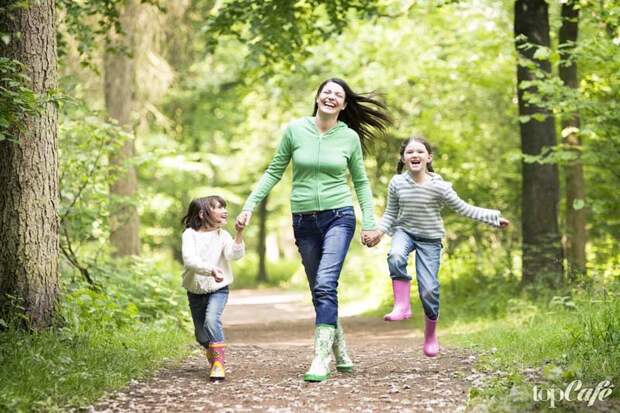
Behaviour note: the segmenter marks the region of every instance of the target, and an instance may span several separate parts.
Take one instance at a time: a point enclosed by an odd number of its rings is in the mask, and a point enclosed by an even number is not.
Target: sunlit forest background
[[[166,5],[165,13],[153,6],[143,7],[136,16],[140,30],[135,33],[136,88],[131,116],[131,134],[117,134],[114,121],[106,117],[101,57],[93,52],[89,66],[84,66],[74,39],[67,38],[61,63],[60,85],[69,99],[62,104],[60,127],[62,213],[67,230],[63,241],[72,243],[78,263],[91,269],[93,279],[102,283],[99,263],[105,262],[110,252],[108,215],[111,208],[108,184],[115,170],[106,160],[126,140],[135,139],[135,153],[128,165],[136,170],[138,186],[133,200],[140,217],[140,257],[149,262],[180,263],[180,221],[191,199],[208,194],[221,194],[228,202],[233,218],[270,160],[285,124],[295,118],[311,115],[317,85],[324,79],[335,75],[346,79],[357,91],[380,91],[396,122],[386,141],[378,141],[366,159],[378,216],[382,213],[389,179],[394,175],[400,141],[416,132],[425,135],[435,147],[435,168],[445,179],[452,182],[462,198],[478,205],[496,208],[516,223],[506,235],[446,212],[446,267],[455,259],[467,265],[443,271],[445,277],[489,276],[494,279],[519,278],[521,155],[516,97],[515,56],[511,2],[469,2],[440,6],[422,3],[409,13],[398,14],[398,4],[393,7],[395,16],[367,20],[351,16],[342,33],[280,60],[252,60],[248,46],[226,36],[210,54],[210,39],[204,35],[204,17],[212,3],[185,1]],[[595,119],[587,119],[583,151],[589,164],[585,169],[588,192],[588,263],[590,278],[608,278],[618,259],[613,248],[620,229],[617,206],[613,195],[618,182],[615,153],[606,154],[610,130]],[[265,216],[267,231],[261,235],[258,215],[247,233],[249,256],[237,271],[240,286],[257,284],[254,279],[263,276],[266,283],[286,282],[299,264],[290,226],[290,171],[268,198]],[[593,95],[610,87],[606,56],[585,57],[580,67],[584,93]],[[582,22],[583,49],[597,47],[598,21],[593,17]],[[258,246],[265,237],[267,274],[258,272]],[[375,254],[360,251],[353,254],[375,261]],[[557,32],[559,20],[556,12],[550,36]],[[65,271],[73,271],[68,260]]]
[[[536,49],[536,58],[550,61],[552,72],[535,76],[538,95],[529,97],[555,117],[556,144],[535,156],[523,155],[520,126],[534,120],[519,114],[513,1],[484,0],[393,2],[296,2],[297,24],[284,26],[276,2],[183,0],[136,2],[105,9],[99,2],[57,1],[58,77],[57,81],[60,244],[59,270],[61,330],[36,336],[1,333],[4,361],[32,346],[26,364],[31,371],[54,370],[64,372],[67,381],[92,380],[94,389],[70,397],[61,392],[49,399],[7,387],[0,397],[0,406],[16,407],[79,403],[95,396],[100,386],[116,386],[192,340],[181,275],[181,220],[192,198],[215,194],[227,199],[231,232],[234,218],[271,159],[285,124],[295,118],[311,115],[317,86],[327,77],[343,77],[357,92],[379,92],[395,121],[386,137],[375,140],[365,160],[378,218],[385,207],[387,184],[394,174],[401,140],[418,132],[434,145],[434,168],[468,203],[500,210],[513,224],[503,233],[445,210],[446,235],[442,260],[442,318],[453,331],[453,344],[487,348],[540,342],[540,352],[517,351],[490,359],[489,366],[518,366],[553,360],[543,376],[551,381],[615,379],[618,385],[620,310],[618,305],[620,212],[617,196],[620,180],[620,8],[615,1],[579,1],[579,38],[569,58],[578,65],[579,81],[576,89],[567,88],[558,77],[562,50],[559,46],[562,1],[549,1],[549,46]],[[235,265],[235,288],[308,289],[293,237],[289,203],[291,168],[255,213],[245,235],[248,255]],[[522,279],[523,165],[536,164],[555,165],[559,171],[558,225],[563,256],[561,274]],[[378,315],[392,303],[386,260],[389,237],[370,250],[353,241],[338,288],[343,303]],[[100,344],[107,355],[146,346],[133,355],[106,359],[120,371],[104,379],[93,366],[71,376],[85,355],[72,355],[71,363],[51,357],[67,341]],[[573,266],[567,249],[568,210],[583,210],[586,214],[585,266]],[[576,161],[583,169],[583,198],[567,198],[567,172]],[[495,395],[525,382],[500,377],[498,388],[477,390],[471,397]],[[567,332],[563,335],[544,336],[553,320]],[[576,112],[581,116],[577,130],[560,122]],[[13,321],[0,318],[3,328],[12,331]],[[575,342],[588,343],[572,352],[566,348]],[[512,335],[521,327],[530,329],[523,337]],[[578,147],[567,140],[578,131]]]

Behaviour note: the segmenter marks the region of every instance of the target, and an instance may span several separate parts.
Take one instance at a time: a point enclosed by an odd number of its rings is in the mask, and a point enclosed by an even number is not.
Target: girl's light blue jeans
[[[345,207],[310,213],[293,213],[293,226],[296,244],[300,253],[308,281],[316,314],[315,324],[327,324],[336,325],[338,316],[338,304],[337,291],[339,276],[355,230],[356,222],[353,207]]]
[[[229,295],[229,288],[227,286],[211,293],[205,294],[196,294],[189,292],[187,294],[194,327],[196,340],[205,348],[208,348],[209,343],[224,341],[223,329],[221,319],[222,314]]]
[[[390,273],[390,277],[394,280],[412,280],[412,276],[407,273],[408,256],[415,250],[415,265],[419,296],[423,306],[425,314],[429,319],[433,320],[437,319],[439,312],[439,298],[440,288],[438,277],[442,245],[440,239],[427,239],[416,236],[402,229],[396,229],[392,237],[392,242],[387,261]]]

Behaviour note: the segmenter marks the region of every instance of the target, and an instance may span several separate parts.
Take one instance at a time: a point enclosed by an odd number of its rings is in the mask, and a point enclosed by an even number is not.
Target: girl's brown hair
[[[213,209],[219,206],[226,207],[226,201],[221,197],[216,195],[193,199],[188,208],[187,214],[183,217],[181,221],[185,228],[191,228],[195,230],[208,226],[214,226],[215,222],[213,221],[212,212]]]
[[[412,142],[417,142],[423,144],[429,154],[432,154],[432,148],[429,142],[422,136],[418,135],[413,136],[404,140],[401,144],[399,152],[400,156],[396,170],[398,174],[402,173],[404,166],[403,158],[404,152],[407,146]],[[431,160],[426,166],[429,172],[434,172]]]

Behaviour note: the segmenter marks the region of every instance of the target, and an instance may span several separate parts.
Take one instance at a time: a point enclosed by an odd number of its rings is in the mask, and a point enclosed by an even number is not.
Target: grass
[[[68,268],[63,268],[61,305],[58,314],[61,327],[34,333],[27,333],[11,328],[12,323],[4,323],[5,327],[0,334],[0,412],[56,412],[89,405],[107,392],[124,387],[130,380],[147,376],[166,363],[172,363],[185,357],[189,352],[193,339],[188,323],[189,313],[180,280],[180,268],[164,260],[133,259],[126,261],[103,261],[93,268],[93,275],[106,289],[96,291],[79,282],[80,278]]]
[[[464,278],[448,280],[442,288],[442,303],[440,329],[440,341],[446,345],[468,348],[480,354],[476,369],[483,373],[484,380],[472,386],[469,393],[469,409],[477,411],[504,412],[551,411],[581,411],[620,407],[620,337],[620,285],[611,283],[596,290],[588,289],[558,290],[543,294],[544,288],[522,291],[514,279],[496,279],[479,277],[475,280]],[[564,389],[575,380],[581,381],[583,387],[593,387],[607,379],[615,387],[606,401],[597,401],[591,408],[584,402],[556,402],[557,409],[550,409],[548,401],[534,401],[533,396],[534,385],[539,389]],[[391,309],[391,296],[384,305],[372,312],[372,316],[380,316]],[[417,314],[423,313],[414,286],[411,297]]]
[[[140,324],[114,331],[98,330],[93,329],[76,334],[68,331],[27,334],[11,330],[0,333],[0,382],[2,386],[0,393],[0,411],[22,412],[41,411],[49,412],[64,411],[70,406],[76,407],[88,405],[108,391],[123,387],[130,379],[144,377],[162,365],[185,357],[189,351],[188,343],[193,340],[187,331],[170,325]]]

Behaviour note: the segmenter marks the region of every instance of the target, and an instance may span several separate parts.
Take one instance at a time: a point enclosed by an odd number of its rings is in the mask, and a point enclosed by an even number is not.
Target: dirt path
[[[207,378],[209,366],[198,348],[182,365],[163,369],[154,377],[143,382],[135,382],[122,392],[117,393],[88,409],[93,412],[216,412],[428,412],[455,412],[464,410],[468,386],[465,378],[471,374],[475,357],[460,350],[443,348],[440,357],[429,359],[421,353],[422,332],[407,323],[386,323],[381,320],[356,317],[343,318],[343,322],[351,355],[355,363],[355,370],[353,374],[336,373],[324,383],[304,383],[302,377],[312,358],[313,310],[305,301],[307,295],[269,291],[260,293],[240,291],[233,294],[225,311],[224,323],[227,340],[227,381],[220,383],[210,383]]]

